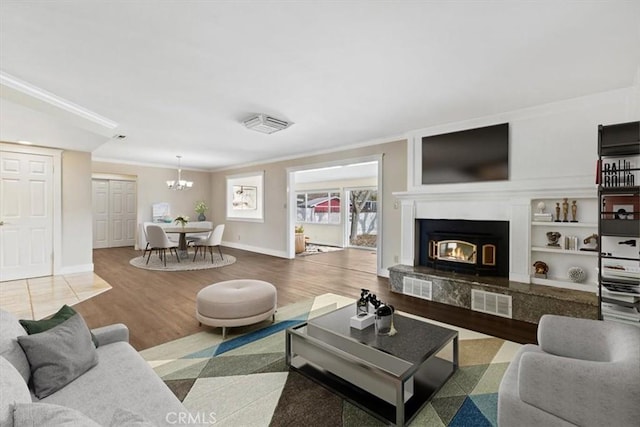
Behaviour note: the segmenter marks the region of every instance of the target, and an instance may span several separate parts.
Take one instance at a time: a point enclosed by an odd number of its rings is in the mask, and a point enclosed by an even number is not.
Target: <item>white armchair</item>
[[[498,423],[500,427],[519,426],[619,426],[636,426],[640,418],[640,328],[625,324],[551,315],[546,315],[541,318],[538,328],[538,346],[526,345],[521,348],[505,373],[499,389],[498,404]]]

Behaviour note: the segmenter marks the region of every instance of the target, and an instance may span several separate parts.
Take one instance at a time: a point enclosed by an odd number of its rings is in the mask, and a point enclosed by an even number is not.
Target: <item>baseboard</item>
[[[391,277],[390,276],[389,270],[387,268],[377,269],[377,276],[387,278]]]
[[[235,242],[227,241],[223,241],[221,245],[227,247],[263,254],[288,259],[286,251],[280,251],[272,249],[243,244]]]
[[[94,263],[89,263],[91,264],[78,265],[61,267],[59,271],[54,274],[58,275],[62,275],[82,273],[90,272],[94,272]]]

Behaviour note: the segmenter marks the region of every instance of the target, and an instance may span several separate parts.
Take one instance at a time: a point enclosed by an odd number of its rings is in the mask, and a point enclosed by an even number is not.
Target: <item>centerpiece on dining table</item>
[[[200,221],[205,221],[206,219],[206,215],[205,217],[204,212],[208,210],[208,207],[204,201],[197,201],[194,209],[195,211],[198,215],[197,220]]]
[[[187,226],[186,225],[189,221],[189,217],[187,216],[182,215],[175,218],[174,221],[176,224],[180,224],[183,227]]]

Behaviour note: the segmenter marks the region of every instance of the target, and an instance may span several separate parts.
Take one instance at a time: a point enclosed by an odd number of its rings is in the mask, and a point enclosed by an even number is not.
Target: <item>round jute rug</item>
[[[218,254],[214,254],[212,263],[210,254],[206,254],[206,258],[202,258],[199,253],[194,262],[192,255],[187,258],[181,258],[179,264],[174,255],[167,255],[167,264],[165,268],[163,261],[154,253],[147,264],[147,257],[140,256],[130,260],[130,264],[135,267],[143,269],[159,271],[182,271],[208,269],[221,267],[230,265],[236,262],[236,258],[227,254],[223,254],[223,260]]]

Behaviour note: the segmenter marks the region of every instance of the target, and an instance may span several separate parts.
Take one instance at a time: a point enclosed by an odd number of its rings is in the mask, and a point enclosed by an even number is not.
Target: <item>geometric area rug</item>
[[[385,425],[376,418],[300,374],[287,369],[285,362],[285,330],[314,317],[351,303],[356,300],[332,294],[325,294],[312,299],[278,308],[275,324],[268,321],[255,325],[229,329],[227,339],[222,342],[220,330],[203,327],[202,332],[139,352],[191,413],[218,426],[339,426],[352,427]],[[500,382],[509,363],[521,345],[472,331],[403,313],[407,316],[457,330],[459,334],[459,369],[412,421],[411,426],[497,426],[497,393]]]

